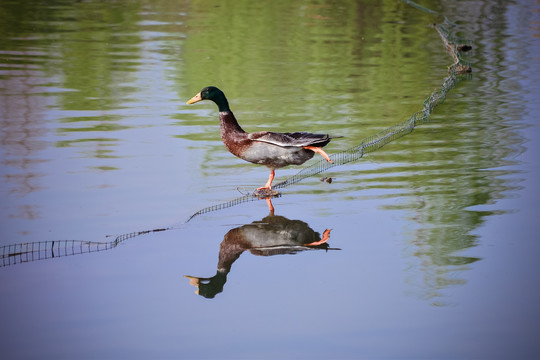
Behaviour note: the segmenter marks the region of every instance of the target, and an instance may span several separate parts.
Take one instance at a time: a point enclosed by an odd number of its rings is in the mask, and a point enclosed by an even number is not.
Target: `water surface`
[[[273,200],[273,217],[264,200],[248,202],[186,220],[199,209],[232,200],[266,182],[268,169],[243,162],[227,152],[219,136],[217,109],[213,103],[183,104],[204,86],[215,85],[225,91],[235,115],[246,130],[312,131],[341,136],[326,147],[328,154],[342,151],[420,111],[425,98],[441,85],[452,61],[431,23],[443,21],[443,16],[422,11],[403,2],[207,2],[138,1],[112,3],[59,1],[54,3],[3,1],[0,5],[0,175],[0,246],[34,242],[46,244],[68,240],[109,243],[112,249],[71,256],[74,248],[41,252],[42,260],[9,256],[0,270],[3,317],[0,333],[2,347],[9,358],[411,358],[534,358],[540,354],[535,334],[539,333],[537,241],[540,131],[537,124],[540,64],[539,6],[525,1],[506,4],[487,2],[427,2],[422,4],[455,22],[454,34],[470,41],[474,49],[465,56],[473,65],[472,76],[464,76],[430,118],[411,133],[353,163],[347,164],[283,189],[282,196]],[[275,248],[274,234],[289,234],[297,243]],[[276,181],[285,180],[300,168],[278,169]],[[307,241],[319,239],[330,233],[327,245],[303,247]],[[123,237],[120,243],[112,243],[116,236],[166,228],[170,230]]]

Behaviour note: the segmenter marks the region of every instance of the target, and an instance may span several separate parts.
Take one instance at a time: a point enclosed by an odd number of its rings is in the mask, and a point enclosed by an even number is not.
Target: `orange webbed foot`
[[[328,162],[333,163],[333,162],[329,157],[325,151],[320,147],[307,146],[303,146],[304,149],[310,150],[315,152],[318,153],[325,158]]]
[[[271,185],[273,180],[275,176],[275,170],[273,169],[272,168],[268,180],[265,186],[257,188],[254,193],[254,195],[262,197],[269,196],[273,196],[278,194],[278,192],[274,190],[272,190]]]
[[[331,233],[332,229],[326,229],[323,233],[322,239],[318,241],[307,244],[304,244],[304,246],[316,246],[321,245],[325,243],[329,240],[330,236],[330,231]]]

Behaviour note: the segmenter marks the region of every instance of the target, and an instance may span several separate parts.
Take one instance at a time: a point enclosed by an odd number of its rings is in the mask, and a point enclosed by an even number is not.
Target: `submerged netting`
[[[102,242],[75,240],[65,240],[49,241],[31,242],[8,245],[0,247],[0,267],[22,263],[61,257],[90,253],[108,250],[114,248],[122,242],[128,239],[153,232],[158,232],[171,229],[169,228],[156,229],[143,231],[139,231],[116,236],[114,240],[109,242]]]
[[[47,241],[23,243],[4,246],[0,248],[0,266],[5,266],[34,261],[80,254],[87,253],[97,252],[111,249],[117,245],[118,241],[108,242],[94,242],[74,240],[61,240],[59,241]]]
[[[431,25],[439,34],[446,49],[455,61],[449,68],[449,75],[444,79],[441,88],[430,94],[424,102],[421,110],[415,113],[411,117],[376,134],[364,139],[356,146],[344,151],[331,155],[332,164],[323,159],[304,168],[294,175],[275,185],[273,189],[281,189],[323,172],[331,168],[359,160],[366,154],[376,151],[387,144],[412,132],[416,126],[428,121],[433,109],[444,101],[449,91],[462,79],[463,75],[471,72],[470,64],[461,58],[461,53],[471,49],[467,42],[454,37],[449,29],[456,26],[445,17],[443,23]],[[34,242],[10,245],[0,247],[0,267],[26,262],[107,250],[114,248],[121,242],[134,237],[150,233],[173,229],[174,227],[134,232],[117,236],[112,242],[93,242],[73,240]],[[194,213],[185,223],[199,215],[228,208],[245,202],[259,200],[257,196],[250,194],[222,203],[204,208]],[[408,0],[402,0],[420,10],[434,14],[435,12]]]

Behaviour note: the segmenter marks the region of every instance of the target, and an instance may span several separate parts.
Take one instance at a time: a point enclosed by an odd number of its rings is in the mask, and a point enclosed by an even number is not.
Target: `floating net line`
[[[61,240],[32,242],[13,244],[0,247],[0,267],[41,260],[104,251],[112,249],[125,240],[138,236],[154,232],[169,230],[171,228],[164,228],[134,232],[116,236],[114,240],[109,242],[84,241],[80,240]]]
[[[332,164],[323,159],[304,168],[294,175],[275,185],[273,189],[281,189],[299,182],[304,179],[326,171],[331,168],[359,160],[366,154],[376,151],[387,144],[412,132],[417,125],[427,122],[434,108],[442,103],[451,89],[462,79],[471,72],[471,65],[462,59],[461,54],[471,49],[468,40],[462,40],[455,38],[449,29],[456,26],[444,16],[444,22],[431,25],[439,34],[446,49],[455,61],[449,68],[449,74],[444,80],[440,89],[434,91],[424,101],[422,110],[415,113],[409,118],[378,133],[362,140],[358,145],[344,151],[331,155]],[[74,240],[65,240],[32,242],[8,245],[0,247],[0,267],[34,261],[75,255],[109,250],[116,247],[121,242],[141,235],[174,229],[173,227],[127,233],[117,236],[111,242],[101,242]],[[260,197],[252,194],[248,194],[241,197],[222,203],[207,207],[197,211],[186,220],[184,224],[199,215],[232,207],[239,204],[260,199]],[[420,10],[433,14],[437,13],[408,0],[402,0],[406,3]]]
[[[440,89],[434,91],[424,101],[422,110],[415,113],[408,119],[381,131],[370,137],[363,139],[358,145],[344,151],[330,155],[333,164],[323,159],[302,169],[296,174],[273,186],[273,189],[281,189],[301,181],[306,178],[322,173],[331,168],[353,162],[362,158],[365,154],[373,152],[381,148],[387,144],[410,133],[420,124],[427,122],[434,108],[444,102],[449,91],[467,74],[471,74],[471,65],[461,58],[461,53],[472,49],[467,40],[457,40],[448,29],[455,25],[444,17],[444,22],[440,24],[430,24],[440,36],[446,49],[454,59],[454,63],[449,68],[449,74],[444,80]],[[199,215],[228,208],[244,202],[258,200],[260,196],[250,194],[196,211],[185,223]],[[437,13],[409,1],[404,1],[417,8],[432,13]]]
[[[252,194],[248,194],[241,197],[222,203],[203,208],[199,210],[190,216],[185,222],[186,223],[193,219],[195,217],[199,215],[228,208],[232,207],[239,204],[251,201],[255,201],[261,198]]]
[[[116,246],[118,242],[97,242],[74,240],[60,240],[58,241],[45,241],[14,244],[1,247],[0,260],[0,266],[5,266],[34,261],[80,254],[96,252],[108,250]]]

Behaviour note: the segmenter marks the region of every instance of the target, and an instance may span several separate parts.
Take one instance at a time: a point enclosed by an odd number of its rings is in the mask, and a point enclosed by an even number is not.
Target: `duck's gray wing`
[[[283,133],[279,133],[266,131],[264,132],[258,132],[249,134],[248,137],[250,140],[264,142],[283,147],[289,147],[316,146],[321,147],[326,145],[330,142],[331,138],[328,134],[314,134],[305,132]]]

